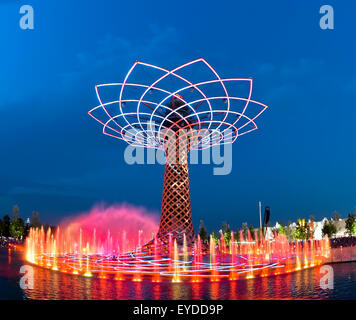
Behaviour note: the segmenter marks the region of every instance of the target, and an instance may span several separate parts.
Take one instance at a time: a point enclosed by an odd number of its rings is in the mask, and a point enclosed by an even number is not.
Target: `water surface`
[[[324,290],[320,288],[320,267],[304,270],[290,274],[275,276],[273,277],[234,281],[222,280],[218,282],[205,281],[200,283],[173,283],[169,282],[153,283],[146,279],[141,282],[133,282],[129,280],[120,281],[104,279],[88,278],[60,273],[34,266],[34,290],[22,290],[19,285],[21,274],[19,274],[20,267],[24,264],[22,252],[12,250],[10,254],[7,249],[0,249],[0,299],[97,299],[104,299],[108,300],[117,299],[196,299],[213,300],[266,299],[349,299],[356,300],[356,262],[332,264],[334,271],[334,290]]]

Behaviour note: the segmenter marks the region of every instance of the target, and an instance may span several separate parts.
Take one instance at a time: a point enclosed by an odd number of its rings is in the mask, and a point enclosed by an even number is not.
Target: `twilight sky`
[[[240,227],[244,221],[258,225],[258,200],[271,207],[271,219],[286,222],[311,215],[320,218],[331,215],[335,209],[343,215],[355,210],[356,202],[356,125],[356,64],[355,19],[356,5],[354,1],[297,1],[291,0],[269,1],[122,1],[84,1],[63,0],[59,2],[41,0],[21,1],[0,1],[0,115],[2,119],[0,129],[0,216],[11,211],[13,205],[18,203],[22,217],[28,217],[34,209],[39,211],[42,222],[56,223],[66,216],[87,210],[100,201],[109,204],[125,202],[146,207],[159,213],[160,208],[164,168],[160,165],[127,165],[124,160],[125,143],[101,134],[101,127],[87,115],[87,111],[98,104],[94,89],[95,84],[121,81],[135,60],[145,61],[170,69],[195,58],[204,57],[224,77],[252,77],[254,81],[253,99],[266,103],[270,108],[256,121],[260,129],[242,137],[233,146],[233,165],[231,175],[214,176],[210,165],[191,165],[190,170],[193,221],[196,227],[202,218],[210,231],[219,227],[222,221],[228,221],[233,228]],[[21,30],[19,26],[19,7],[24,4],[31,4],[35,12],[35,30]],[[335,13],[335,30],[322,30],[319,26],[319,7],[324,4],[333,5]]]

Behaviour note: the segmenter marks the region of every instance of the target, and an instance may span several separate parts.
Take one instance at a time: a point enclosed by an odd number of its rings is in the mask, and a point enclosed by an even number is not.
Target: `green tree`
[[[4,231],[3,236],[5,237],[9,237],[10,235],[10,227],[11,221],[9,216],[7,215],[6,214],[3,218],[4,227]]]
[[[334,221],[330,221],[326,220],[322,228],[322,232],[323,236],[328,235],[329,238],[332,238],[337,233],[337,229],[336,225]]]
[[[18,219],[19,217],[19,207],[18,205],[14,205],[12,211],[12,220],[14,220],[14,221]]]
[[[295,229],[293,226],[292,222],[289,221],[287,227],[285,227],[286,236],[289,241],[291,242],[295,241],[296,238]]]
[[[284,229],[286,229],[283,223],[280,223],[280,228],[279,226],[278,233],[281,234],[286,235],[286,230]]]
[[[225,232],[224,233],[224,238],[226,245],[229,245],[231,240],[231,231],[227,231]]]
[[[234,238],[236,242],[240,242],[240,232],[238,229],[235,233],[234,231]]]
[[[10,236],[18,239],[22,238],[24,235],[25,228],[23,219],[19,218],[12,220],[10,226]]]
[[[3,236],[4,235],[5,227],[4,223],[2,219],[0,219],[0,236]]]
[[[35,228],[39,228],[41,227],[41,223],[39,219],[39,213],[37,211],[33,211],[32,214],[32,221],[31,226]]]
[[[204,243],[207,239],[207,231],[204,224],[203,220],[200,220],[199,231],[200,238]]]
[[[223,222],[222,223],[222,231],[223,233],[228,232],[230,232],[230,227],[225,221]]]
[[[215,243],[218,243],[219,239],[219,238],[218,234],[214,231],[211,235],[215,241]]]
[[[253,225],[251,224],[250,223],[249,229],[252,241],[253,240],[255,240],[255,230]]]
[[[247,240],[248,238],[248,225],[246,222],[242,224],[242,232],[244,239],[241,240]]]
[[[24,231],[24,238],[28,238],[27,237],[29,234],[30,229],[30,225],[26,223],[25,222]]]
[[[349,214],[345,222],[345,227],[348,235],[351,236],[354,234],[356,234],[356,215],[354,214]]]
[[[231,240],[231,232],[229,224],[228,225],[226,221],[222,222],[222,231],[226,245],[227,244],[228,246]]]
[[[296,239],[301,240],[307,240],[312,238],[314,234],[314,231],[312,227],[312,224],[306,223],[305,219],[298,219],[295,231],[295,235]]]

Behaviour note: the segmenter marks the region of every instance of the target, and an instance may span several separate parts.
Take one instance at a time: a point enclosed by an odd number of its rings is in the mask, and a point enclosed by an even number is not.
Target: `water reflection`
[[[229,290],[230,294],[229,299],[232,300],[236,300],[238,299],[237,294],[237,289],[238,281],[231,281],[230,284],[230,292]]]
[[[207,280],[200,282],[188,283],[184,282],[178,283],[164,282],[152,283],[150,279],[145,279],[141,282],[134,282],[130,280],[118,280],[89,278],[56,272],[34,266],[34,290],[21,290],[18,284],[21,276],[18,272],[23,263],[20,253],[12,249],[11,254],[6,250],[0,249],[0,299],[78,299],[82,300],[89,299],[168,299],[221,300],[228,299],[232,300],[243,299],[356,299],[356,263],[342,263],[332,265],[334,270],[334,290],[321,290],[320,285],[320,267],[303,270],[299,272],[276,276],[234,281],[222,280],[215,282]]]
[[[203,299],[202,294],[203,288],[203,284],[201,282],[197,282],[192,285],[192,299],[195,300],[201,300]]]
[[[160,284],[156,283],[153,286],[153,298],[154,300],[158,300],[162,299],[161,294],[161,288]]]

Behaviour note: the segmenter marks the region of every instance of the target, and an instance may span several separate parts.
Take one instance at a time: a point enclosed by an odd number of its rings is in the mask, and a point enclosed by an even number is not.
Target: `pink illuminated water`
[[[276,232],[269,238],[248,232],[245,240],[241,230],[239,242],[235,240],[232,233],[230,242],[221,232],[220,239],[214,239],[211,235],[209,241],[203,242],[198,236],[193,243],[188,244],[184,234],[182,244],[169,233],[167,244],[154,237],[158,227],[158,218],[143,209],[125,205],[109,207],[97,206],[90,211],[66,221],[55,230],[31,229],[26,242],[26,259],[34,264],[57,271],[88,277],[111,278],[121,280],[129,278],[138,283],[149,277],[152,282],[167,281],[177,282],[186,281],[199,282],[206,278],[215,283],[225,277],[231,280],[248,279],[282,274],[316,266],[324,263],[329,255],[329,241],[327,237],[321,240],[316,240],[289,242],[285,235]]]
[[[158,229],[159,223],[158,215],[147,211],[145,208],[124,204],[110,206],[98,205],[94,207],[88,212],[83,212],[76,216],[68,218],[62,222],[60,226],[62,233],[66,233],[67,239],[76,239],[78,234],[82,232],[82,239],[78,239],[78,245],[89,243],[91,248],[98,252],[107,253],[115,251],[118,252],[126,252],[134,249],[139,245],[139,241],[144,244],[151,239]],[[142,239],[139,239],[140,230],[144,231],[141,235]]]

